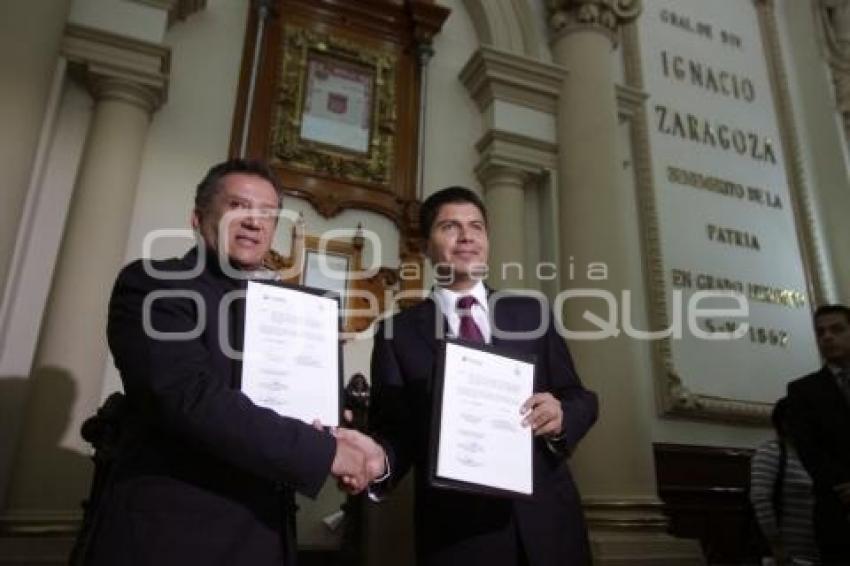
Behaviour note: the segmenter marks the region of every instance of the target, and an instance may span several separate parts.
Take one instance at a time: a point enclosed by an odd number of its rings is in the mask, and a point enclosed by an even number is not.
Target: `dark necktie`
[[[471,311],[472,307],[477,303],[476,299],[472,296],[466,296],[458,298],[456,308],[460,318],[460,322],[458,335],[460,339],[471,342],[483,344],[485,341],[480,329],[473,319]]]
[[[850,403],[850,370],[843,368],[835,375],[836,381],[846,400]]]

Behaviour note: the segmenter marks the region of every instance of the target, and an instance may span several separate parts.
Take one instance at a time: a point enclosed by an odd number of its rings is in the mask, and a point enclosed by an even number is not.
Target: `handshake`
[[[332,433],[336,440],[336,451],[331,468],[331,473],[337,478],[339,487],[350,494],[356,494],[368,487],[369,483],[386,474],[386,456],[383,448],[368,436],[353,429],[343,428],[335,428]],[[320,423],[314,423],[314,426],[321,427]]]

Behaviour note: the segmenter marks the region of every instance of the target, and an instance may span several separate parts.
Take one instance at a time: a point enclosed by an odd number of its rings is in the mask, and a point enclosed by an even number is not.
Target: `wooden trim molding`
[[[81,527],[82,521],[82,512],[50,513],[33,513],[9,513],[0,515],[0,538],[21,537],[38,537],[38,538],[75,536]]]
[[[743,448],[688,445],[656,442],[653,446],[658,492],[670,524],[669,533],[677,537],[699,539],[708,564],[757,564],[765,548],[749,502],[749,479],[752,450]]]

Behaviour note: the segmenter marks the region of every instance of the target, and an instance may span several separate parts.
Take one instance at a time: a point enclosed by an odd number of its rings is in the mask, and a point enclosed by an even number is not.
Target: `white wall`
[[[27,407],[26,399],[32,392],[31,372],[38,338],[56,264],[69,205],[72,197],[78,167],[91,116],[91,99],[83,88],[65,79],[59,73],[56,88],[63,95],[57,100],[47,137],[43,167],[38,177],[38,184],[28,196],[23,222],[27,228],[20,233],[18,257],[13,275],[9,280],[9,303],[2,313],[6,327],[0,330],[0,439],[0,509],[13,459],[22,429]],[[54,398],[57,406],[66,401]]]
[[[847,259],[846,245],[850,238],[850,224],[847,220],[850,209],[850,182],[848,178],[847,143],[837,106],[831,72],[826,61],[822,30],[815,14],[816,1],[783,0],[777,3],[777,16],[783,54],[787,70],[789,87],[803,163],[805,183],[812,201],[816,235],[826,277],[825,281],[829,300],[847,303],[850,299],[850,263]]]
[[[16,234],[30,181],[30,175],[47,106],[53,75],[56,69],[61,39],[69,4],[68,0],[29,0],[25,2],[8,0],[0,3],[0,120],[3,142],[0,146],[0,168],[3,172],[3,179],[0,185],[0,297],[5,287],[6,278],[16,241]]]
[[[540,60],[548,63],[552,63],[552,56],[549,47],[549,27],[547,19],[547,12],[546,3],[539,0],[520,0],[525,2],[529,5],[533,20],[534,29],[536,34],[536,42],[538,47]]]
[[[127,247],[127,260],[141,256],[143,239],[151,230],[167,228],[188,228],[195,187],[211,165],[226,158],[235,103],[249,0],[210,0],[206,9],[177,24],[166,34],[164,43],[172,48],[171,77],[167,103],[154,115],[145,149]],[[181,254],[190,246],[191,242],[172,240],[157,248],[156,254],[166,257]]]
[[[99,29],[153,43],[161,43],[166,27],[167,13],[161,9],[128,0],[73,0],[68,17],[69,22],[76,24]]]
[[[458,78],[460,71],[478,47],[476,32],[461,0],[440,0],[439,3],[452,11],[441,32],[434,40],[435,55],[429,64],[424,148],[425,152],[424,197],[449,185],[461,185],[477,190],[481,189],[473,171],[479,160],[475,145],[483,134],[481,114]]]

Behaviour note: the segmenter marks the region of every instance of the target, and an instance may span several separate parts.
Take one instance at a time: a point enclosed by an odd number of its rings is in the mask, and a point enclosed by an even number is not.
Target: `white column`
[[[489,258],[489,280],[495,288],[505,290],[525,288],[528,267],[525,255],[527,230],[526,225],[525,184],[529,175],[520,169],[512,167],[492,166],[479,171],[479,177],[483,186],[488,216],[489,225],[493,227],[489,232],[490,253]]]
[[[535,268],[538,261],[554,261],[555,257],[541,257],[535,244],[544,238],[551,237],[552,226],[545,211],[539,208],[545,199],[536,198],[546,172],[556,167],[556,124],[557,102],[564,76],[563,68],[483,45],[465,65],[459,77],[482,113],[486,131],[476,145],[480,158],[476,173],[482,186],[490,222],[490,283],[498,289],[541,289]]]
[[[550,3],[550,22],[553,33],[552,48],[555,62],[565,67],[568,73],[560,98],[558,117],[560,187],[559,200],[561,267],[601,262],[609,268],[605,281],[576,281],[572,286],[589,286],[609,292],[619,306],[623,291],[639,286],[635,274],[628,271],[630,246],[625,244],[639,235],[626,232],[620,219],[629,213],[626,197],[622,192],[617,101],[613,52],[621,24],[638,16],[640,1],[612,3],[602,0],[561,0]],[[599,340],[574,340],[569,344],[585,384],[600,396],[600,418],[571,462],[585,505],[596,564],[679,564],[700,563],[699,549],[692,541],[681,541],[664,534],[665,521],[657,498],[649,419],[652,409],[641,402],[641,385],[635,378],[639,358],[636,344],[627,336]],[[570,330],[597,330],[582,319],[585,309],[607,318],[603,301],[572,299],[566,302],[565,321]]]
[[[89,87],[95,106],[57,264],[31,376],[28,381],[29,397],[8,493],[7,514],[24,526],[28,523],[72,524],[80,514],[80,502],[87,494],[91,471],[88,449],[78,434],[81,423],[99,407],[107,351],[105,336],[107,302],[117,270],[123,262],[129,223],[132,213],[142,154],[152,113],[165,101],[169,53],[167,48],[92,30],[68,27],[64,53],[71,63],[73,73]]]

